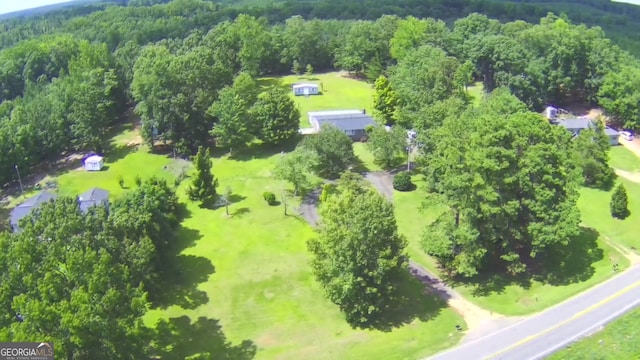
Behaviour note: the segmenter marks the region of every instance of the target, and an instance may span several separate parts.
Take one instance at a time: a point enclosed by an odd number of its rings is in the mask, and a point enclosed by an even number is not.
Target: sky
[[[35,8],[42,6],[55,4],[68,2],[72,0],[0,0],[0,14],[3,14],[20,10]]]

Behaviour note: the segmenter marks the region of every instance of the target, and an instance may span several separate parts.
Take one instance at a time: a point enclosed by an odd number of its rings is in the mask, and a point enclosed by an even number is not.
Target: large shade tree
[[[311,263],[313,272],[331,301],[338,305],[352,327],[360,328],[375,327],[399,299],[399,284],[407,269],[406,241],[398,232],[392,204],[373,189],[366,188],[361,179],[355,179],[349,171],[341,180],[336,192],[326,198],[320,209],[321,221],[318,233],[318,237],[309,241],[308,247],[312,255]]]
[[[543,255],[545,251],[555,246],[567,246],[579,232],[580,215],[576,206],[578,179],[572,160],[570,136],[565,129],[548,124],[537,114],[522,110],[507,91],[502,90],[489,96],[479,108],[466,111],[462,116],[447,119],[438,132],[438,140],[429,161],[426,175],[429,186],[448,208],[425,232],[423,243],[427,252],[436,257],[442,266],[453,273],[469,277],[487,269],[505,267],[512,273],[519,273],[525,270],[526,263]],[[512,103],[515,107],[503,106]]]

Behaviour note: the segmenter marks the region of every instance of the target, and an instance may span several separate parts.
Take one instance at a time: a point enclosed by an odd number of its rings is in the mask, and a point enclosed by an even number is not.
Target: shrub
[[[611,198],[610,205],[610,210],[612,217],[617,218],[623,220],[627,218],[630,214],[628,207],[628,197],[624,185],[620,183],[616,188]]]
[[[321,202],[325,202],[329,195],[330,195],[334,192],[336,187],[334,184],[330,183],[327,183],[323,185],[321,194],[319,199],[320,201]]]
[[[118,183],[121,188],[124,188],[124,179],[122,175],[119,175],[117,179]]]
[[[411,177],[409,173],[405,171],[404,171],[395,175],[393,179],[393,187],[395,190],[402,191],[409,191],[412,189],[413,185],[411,179]]]
[[[276,197],[274,193],[270,192],[264,192],[263,195],[264,200],[270,205],[272,205],[275,203],[276,199]]]
[[[138,175],[136,175],[135,179],[135,183],[138,187],[141,186],[142,182],[142,180],[140,176]]]

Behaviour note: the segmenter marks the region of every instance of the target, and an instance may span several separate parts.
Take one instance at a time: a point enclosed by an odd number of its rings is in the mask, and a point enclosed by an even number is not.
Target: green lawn
[[[468,95],[471,97],[472,103],[476,106],[478,106],[482,100],[484,93],[483,83],[481,82],[477,82],[473,85],[468,87],[467,90]]]
[[[637,359],[640,352],[640,327],[637,326],[640,321],[640,309],[636,309],[628,314],[614,321],[605,327],[605,329],[577,342],[547,358],[547,359],[552,360],[594,359],[602,360],[609,359],[613,360],[626,359]]]
[[[373,90],[372,85],[360,80],[351,79],[336,72],[315,74],[308,78],[304,75],[300,76],[293,75],[281,77],[262,78],[257,82],[264,88],[271,86],[280,86],[288,90],[292,98],[298,106],[301,114],[300,127],[305,128],[310,127],[308,119],[307,113],[311,111],[366,109],[368,113],[371,113],[373,101]],[[299,82],[309,82],[321,84],[322,94],[307,97],[303,96],[294,96],[290,86]]]
[[[640,246],[634,235],[634,226],[640,213],[640,185],[631,183],[625,180],[619,180],[624,182],[629,192],[631,217],[623,221],[612,219],[609,213],[610,192],[582,188],[579,204],[585,228],[584,236],[577,240],[572,253],[557,256],[564,256],[568,259],[555,268],[558,277],[534,280],[528,279],[519,283],[506,282],[503,276],[497,276],[480,281],[484,286],[458,284],[456,287],[462,295],[478,305],[488,310],[506,315],[522,315],[537,312],[591,287],[613,276],[612,263],[618,263],[621,269],[629,267],[629,261],[614,247],[610,243],[620,244],[628,248]],[[425,195],[424,184],[420,176],[413,176],[418,189],[411,192],[394,192],[394,199],[399,229],[408,239],[410,257],[432,271],[437,271],[437,265],[434,259],[424,254],[420,244],[425,226],[434,220],[438,214],[438,208],[424,206]],[[367,149],[356,144],[356,152],[365,164],[371,164],[372,158]],[[619,161],[618,156],[625,153],[617,151],[612,154],[612,159]],[[589,226],[596,231],[588,231]]]
[[[619,169],[632,172],[640,171],[640,158],[623,146],[621,145],[611,147],[610,154],[610,166]]]
[[[238,201],[229,207],[233,217],[227,218],[223,209],[207,210],[189,203],[188,208],[191,215],[182,223],[189,233],[200,234],[193,247],[187,249],[182,253],[206,257],[215,265],[216,273],[198,287],[208,294],[209,302],[194,310],[186,310],[176,307],[151,311],[147,318],[149,324],[162,317],[173,317],[185,314],[193,318],[200,316],[219,318],[226,334],[234,343],[249,338],[259,346],[258,358],[297,359],[358,359],[369,358],[402,359],[425,356],[453,345],[460,339],[454,328],[455,324],[464,322],[453,310],[442,308],[431,320],[418,320],[389,332],[354,330],[347,326],[337,307],[328,301],[310,273],[306,245],[306,240],[313,236],[313,230],[304,220],[296,216],[284,217],[282,205],[270,208],[261,197],[264,191],[274,191],[280,201],[281,185],[273,180],[270,170],[278,157],[274,157],[241,161],[226,158],[214,160],[214,173],[219,179],[221,189],[230,185]],[[434,302],[433,298],[427,298],[426,302]]]

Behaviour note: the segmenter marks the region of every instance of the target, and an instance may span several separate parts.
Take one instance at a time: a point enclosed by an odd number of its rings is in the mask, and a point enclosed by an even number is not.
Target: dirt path
[[[470,302],[460,295],[457,291],[450,287],[436,276],[415,262],[410,261],[409,266],[410,272],[427,286],[432,289],[463,317],[469,330],[465,338],[473,338],[477,335],[492,329],[500,328],[503,324],[510,323],[518,319],[512,319],[505,321],[505,317],[501,315],[492,313]],[[383,195],[393,202],[393,174],[383,171],[365,173],[365,178]]]
[[[475,338],[489,331],[493,331],[509,325],[520,320],[520,318],[508,318],[502,315],[493,313],[481,308],[465,299],[457,291],[450,287],[436,276],[417,263],[410,261],[409,266],[409,271],[429,289],[443,299],[465,319],[468,329],[464,342]],[[298,211],[301,216],[314,227],[318,225],[319,218],[317,207],[321,190],[317,189],[307,195],[303,200]],[[393,194],[392,176],[389,172],[378,171],[364,174],[365,179],[369,181],[379,192],[392,201]]]
[[[617,175],[628,180],[633,182],[640,183],[640,172],[631,172],[619,169],[614,169],[616,174]]]
[[[639,139],[635,139],[631,141],[626,140],[621,137],[620,137],[619,141],[621,145],[622,145],[629,150],[633,152],[636,156],[640,157],[640,141]]]

